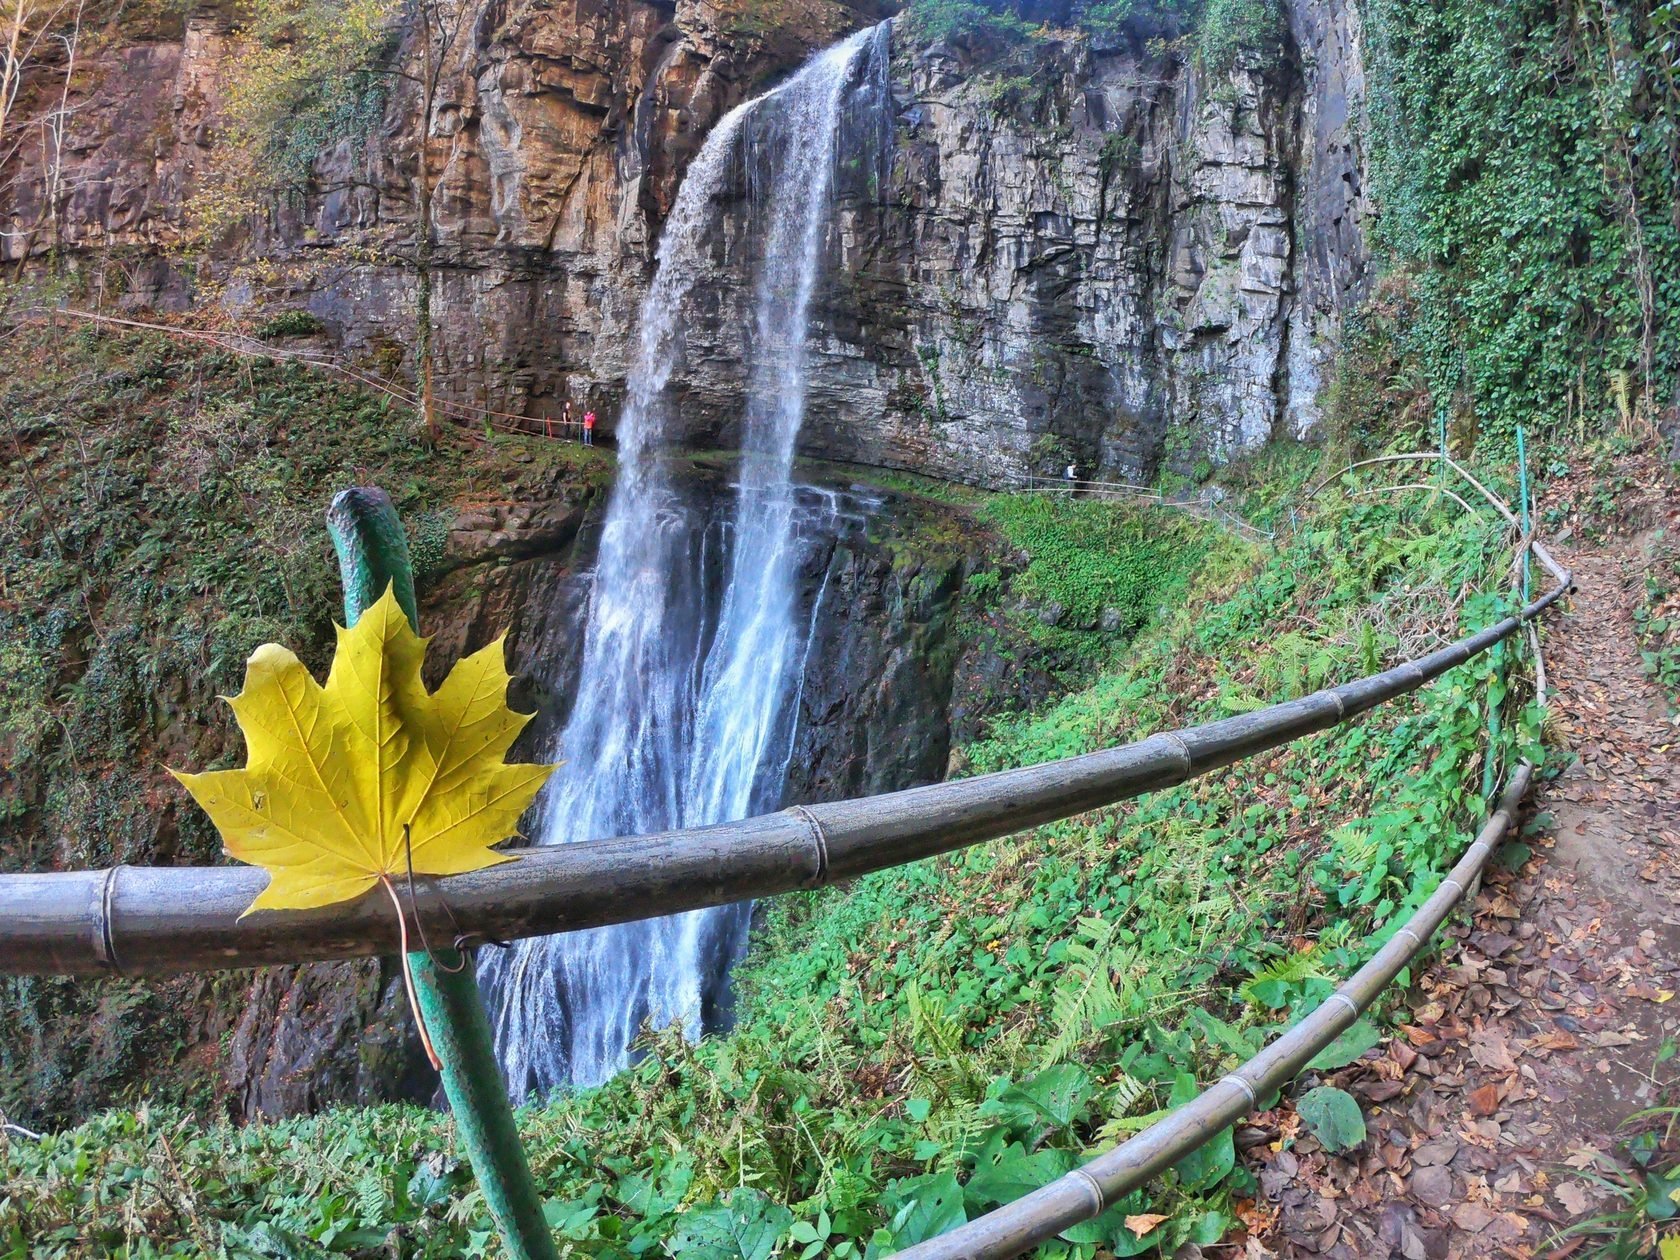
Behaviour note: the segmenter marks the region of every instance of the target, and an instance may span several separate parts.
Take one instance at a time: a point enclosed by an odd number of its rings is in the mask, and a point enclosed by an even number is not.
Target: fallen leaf
[[[1580,1170],[1584,1170],[1597,1162],[1600,1152],[1595,1148],[1583,1145],[1575,1147],[1565,1159],[1564,1163],[1570,1167]]]
[[[1146,1214],[1125,1216],[1124,1221],[1126,1228],[1139,1238],[1145,1237],[1169,1218],[1166,1214]]]
[[[1559,1203],[1573,1216],[1581,1216],[1588,1210],[1591,1201],[1586,1191],[1578,1181],[1570,1181],[1557,1187],[1555,1195]]]
[[[1489,1083],[1469,1092],[1468,1100],[1472,1110],[1477,1116],[1490,1117],[1498,1110],[1500,1099],[1497,1084]]]

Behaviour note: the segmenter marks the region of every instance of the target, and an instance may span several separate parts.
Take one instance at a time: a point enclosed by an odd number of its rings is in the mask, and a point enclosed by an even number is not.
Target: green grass
[[[1434,884],[1485,808],[1479,792],[1487,688],[1510,710],[1498,757],[1532,741],[1533,723],[1497,658],[1484,657],[1377,715],[1181,787],[985,846],[763,905],[739,980],[738,1028],[694,1046],[669,1033],[649,1039],[643,1062],[600,1089],[524,1109],[521,1124],[551,1221],[577,1255],[874,1257],[1005,1201],[1119,1140],[1236,1063],[1357,964]],[[1132,568],[1149,540],[1078,506],[1058,517],[1027,500],[995,500],[982,510],[1001,527],[1084,564],[1091,531],[1116,530],[1115,571],[1087,570],[1065,594],[1141,590],[1173,608],[1080,692],[995,727],[967,756],[977,770],[1032,763],[1285,698],[1328,678],[1350,677],[1502,613],[1503,538],[1486,523],[1391,501],[1331,497],[1273,553],[1218,547],[1158,588]],[[20,1254],[196,1254],[219,1243],[235,1255],[498,1255],[483,1202],[456,1163],[448,1118],[412,1108],[381,1108],[244,1128],[200,1125],[178,1112],[112,1113],[38,1144],[11,1140],[0,1157],[0,1235]],[[1100,1219],[1044,1249],[1050,1255],[1128,1254],[1226,1235],[1252,1186],[1226,1135]],[[1131,1236],[1122,1217],[1146,1208],[1169,1217],[1146,1241]]]
[[[996,495],[985,502],[980,515],[1031,558],[1012,588],[1019,597],[1061,610],[1055,620],[1083,630],[1099,625],[1107,612],[1112,629],[1129,636],[1181,598],[1188,578],[1208,554],[1218,530],[1168,509],[1126,510],[1104,501],[1076,500],[1049,494]]]

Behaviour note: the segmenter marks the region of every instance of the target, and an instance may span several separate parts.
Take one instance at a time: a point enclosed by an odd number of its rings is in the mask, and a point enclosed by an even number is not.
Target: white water
[[[817,55],[785,85],[733,110],[714,128],[686,175],[659,246],[656,275],[643,305],[638,352],[618,430],[619,474],[607,512],[588,611],[584,654],[574,707],[554,755],[564,763],[546,792],[537,842],[557,844],[733,820],[777,806],[791,751],[798,681],[811,622],[795,608],[796,499],[790,471],[805,404],[807,315],[819,268],[833,185],[836,140],[845,92],[864,58],[885,56],[866,30]],[[601,1082],[624,1066],[643,1020],[698,1036],[743,940],[751,908],[741,905],[521,942],[505,951],[487,950],[480,966],[510,1092],[515,1096]],[[707,268],[707,244],[736,159],[746,150],[752,230],[762,232],[764,258],[757,275],[740,478],[731,524],[721,537],[677,493],[662,455],[674,417],[665,389],[683,354],[682,303]],[[728,548],[721,607],[708,606],[708,552]]]

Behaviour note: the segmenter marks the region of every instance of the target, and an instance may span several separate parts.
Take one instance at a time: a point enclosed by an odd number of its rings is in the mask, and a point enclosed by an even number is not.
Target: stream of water
[[[795,606],[799,530],[832,528],[835,499],[797,494],[790,473],[805,405],[808,314],[824,251],[842,112],[849,91],[884,83],[887,31],[883,24],[819,53],[782,86],[734,109],[714,128],[686,174],[659,245],[656,274],[642,308],[639,346],[617,432],[619,470],[605,519],[588,608],[583,661],[572,712],[552,755],[563,763],[544,795],[537,843],[558,844],[734,820],[777,807],[791,752],[798,684],[813,611]],[[690,1037],[715,1020],[726,999],[727,971],[744,944],[751,906],[737,905],[527,941],[482,954],[480,971],[510,1092],[516,1097],[601,1082],[626,1065],[637,1029],[680,1022]],[[708,272],[711,238],[734,174],[745,167],[748,223],[763,247],[756,274],[739,481],[729,519],[720,530],[679,491],[665,456],[677,419],[667,387],[683,360],[683,301]],[[723,566],[722,588],[707,577]]]

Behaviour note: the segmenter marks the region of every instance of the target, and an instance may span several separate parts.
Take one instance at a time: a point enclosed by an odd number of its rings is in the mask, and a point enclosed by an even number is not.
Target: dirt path
[[[1276,1153],[1259,1147],[1262,1199],[1278,1212],[1267,1240],[1276,1255],[1416,1259],[1592,1255],[1587,1238],[1556,1241],[1561,1227],[1620,1207],[1615,1197],[1582,1174],[1612,1170],[1629,1131],[1617,1129],[1631,1113],[1674,1095],[1680,1057],[1656,1064],[1664,1040],[1680,1034],[1680,726],[1668,717],[1661,693],[1642,668],[1633,629],[1633,609],[1643,590],[1643,555],[1653,519],[1675,526],[1675,508],[1660,493],[1646,496],[1643,532],[1561,552],[1579,589],[1549,630],[1545,650],[1553,691],[1551,744],[1567,744],[1579,760],[1533,794],[1524,849],[1509,845],[1475,901],[1472,931],[1427,969],[1412,993],[1414,1020],[1383,1052],[1337,1077],[1365,1104],[1369,1141],[1349,1158],[1329,1156],[1307,1137]],[[1656,1162],[1664,1167],[1680,1158],[1666,1151]]]

